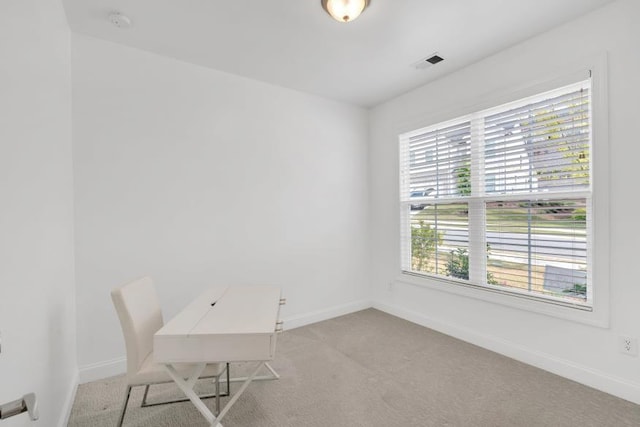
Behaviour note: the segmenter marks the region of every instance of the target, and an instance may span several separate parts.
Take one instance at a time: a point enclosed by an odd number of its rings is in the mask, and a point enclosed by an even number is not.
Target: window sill
[[[403,272],[396,278],[396,282],[458,295],[508,307],[550,316],[566,320],[603,328],[609,328],[609,320],[608,313],[595,307],[578,304],[573,305],[529,295],[505,290],[499,290],[492,287],[482,287],[461,282],[407,272]]]

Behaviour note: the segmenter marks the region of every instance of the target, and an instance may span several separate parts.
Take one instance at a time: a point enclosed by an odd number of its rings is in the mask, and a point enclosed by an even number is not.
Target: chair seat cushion
[[[152,351],[145,359],[141,367],[135,375],[128,376],[128,381],[129,385],[143,385],[151,383],[157,383],[173,381],[169,375],[164,365],[155,362]],[[224,372],[225,364],[221,363],[213,363],[206,366],[200,377],[214,377]],[[173,365],[177,371],[183,378],[187,378],[192,372],[195,365],[188,363],[177,363]]]

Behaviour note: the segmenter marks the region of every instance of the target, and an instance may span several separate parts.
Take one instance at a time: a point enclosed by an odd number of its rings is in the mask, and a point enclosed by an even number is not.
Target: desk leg
[[[206,366],[205,364],[198,364],[189,378],[185,381],[177,372],[171,364],[164,365],[172,379],[191,401],[210,424],[213,427],[222,427],[221,420],[256,376],[260,369],[267,362],[258,362],[249,376],[245,380],[240,388],[232,397],[216,417],[213,414],[193,390],[194,385]]]
[[[201,374],[204,370],[206,365],[204,362],[196,365],[193,372],[186,381],[182,378],[171,364],[166,364],[165,366],[169,374],[174,381],[194,405],[207,420],[209,423],[213,423],[215,417],[199,397],[193,390],[194,385]]]
[[[280,376],[273,368],[269,363],[265,362],[265,367],[271,372],[272,376],[271,378],[267,377],[264,378],[266,379],[280,379]]]
[[[211,422],[211,426],[215,427],[228,411],[231,407],[233,405],[255,377],[261,368],[266,362],[258,362],[255,366],[254,370],[251,373],[246,379],[240,388],[233,396],[229,402],[227,403],[219,414],[218,417]],[[218,424],[219,427],[222,427],[221,424]]]

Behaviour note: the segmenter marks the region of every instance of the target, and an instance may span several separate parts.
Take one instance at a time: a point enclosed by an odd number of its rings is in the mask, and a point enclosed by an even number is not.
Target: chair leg
[[[132,387],[132,386],[128,385],[127,388],[125,398],[122,409],[117,426],[117,427],[121,427],[122,426],[129,398]]]
[[[200,395],[199,398],[202,399],[216,397],[216,408],[219,413],[220,407],[220,396],[230,396],[230,372],[229,363],[226,363],[226,367],[224,371],[214,378],[215,394]],[[141,403],[141,407],[148,407],[189,401],[189,399],[181,398],[183,399],[176,399],[153,403],[147,403],[148,392],[151,384],[146,384],[143,398]],[[226,394],[220,394],[220,379],[226,370],[226,379],[227,387]],[[131,386],[128,391],[130,393]]]
[[[146,405],[146,401],[148,393],[150,386],[148,383],[145,388],[145,389],[141,405],[141,407],[145,407]]]
[[[216,408],[216,417],[220,412],[220,378],[221,374],[215,377],[215,386],[216,394],[215,398]]]

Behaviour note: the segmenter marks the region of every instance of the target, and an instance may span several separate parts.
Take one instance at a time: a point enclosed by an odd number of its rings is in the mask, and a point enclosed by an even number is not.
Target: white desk
[[[158,331],[154,337],[154,356],[156,362],[164,364],[172,378],[212,426],[217,426],[222,418],[254,378],[264,364],[271,370],[267,363],[274,358],[277,334],[280,330],[279,309],[282,302],[280,288],[269,286],[231,286],[212,288],[201,295]],[[256,362],[254,367],[239,389],[216,417],[211,412],[192,389],[207,363],[246,362]],[[194,363],[194,369],[187,381],[180,377],[174,368],[173,363]]]

